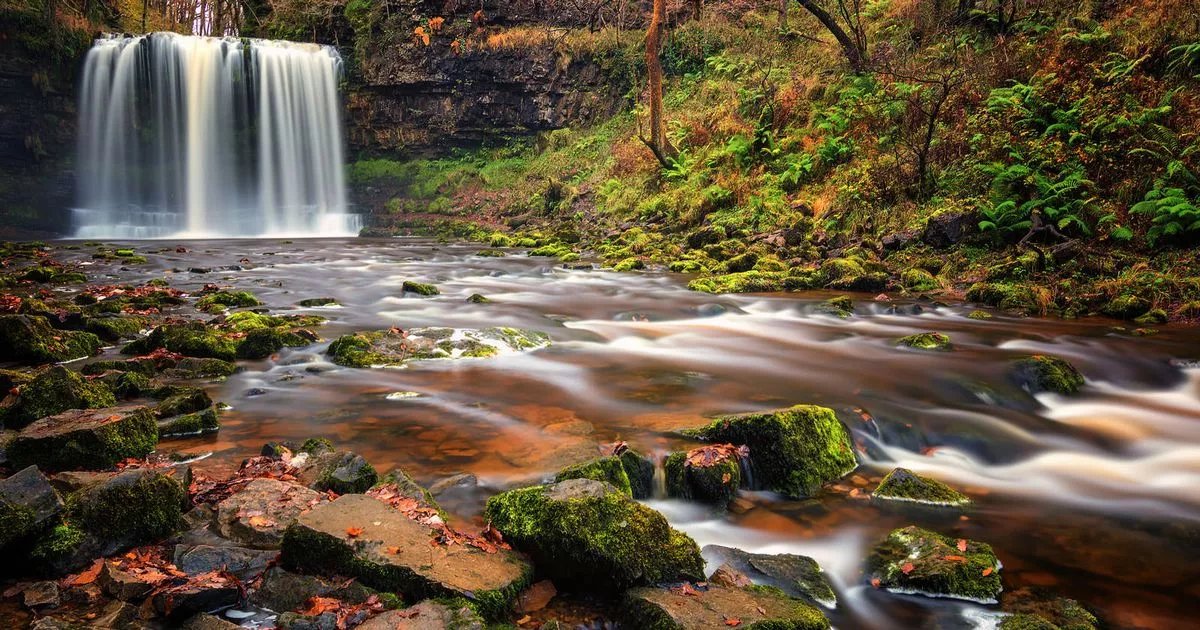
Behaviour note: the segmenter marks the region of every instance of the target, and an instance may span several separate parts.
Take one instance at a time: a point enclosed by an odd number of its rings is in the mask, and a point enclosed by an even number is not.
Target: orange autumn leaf
[[[870,580],[870,584],[875,588],[879,588],[881,584],[881,582],[879,578],[873,578]]]
[[[735,627],[741,625],[741,620],[737,618],[729,617],[725,617],[724,620],[725,625],[731,627]]]
[[[967,548],[967,541],[964,539],[957,539],[957,548],[962,552],[966,552]]]
[[[989,567],[982,570],[982,576],[986,577],[992,574],[993,572],[993,567]]]
[[[253,516],[248,519],[248,523],[253,527],[258,528],[263,528],[272,526],[276,524],[274,521],[264,516],[258,515],[260,516]]]
[[[426,31],[424,27],[420,26],[414,28],[413,34],[425,45],[428,46],[430,45],[430,34]]]
[[[901,568],[902,573],[906,575],[910,574],[914,569],[914,565],[910,562],[906,562]]]
[[[91,567],[80,573],[68,577],[62,582],[67,586],[78,586],[90,584],[96,581],[103,565],[103,559],[96,559]]]
[[[307,606],[302,610],[298,611],[301,615],[308,616],[315,616],[320,615],[326,612],[337,611],[341,606],[341,602],[335,598],[313,596],[306,602]]]
[[[345,530],[348,537],[354,538],[360,536],[364,531],[364,529],[360,527],[349,527]]]
[[[430,30],[434,33],[439,32],[443,25],[445,21],[445,19],[441,17],[435,17],[429,20]]]
[[[386,551],[391,554],[396,555],[400,553],[400,547],[396,546],[388,546],[387,548],[386,546]]]
[[[966,563],[967,558],[963,556],[957,555],[947,555],[942,558],[947,561],[962,562]]]

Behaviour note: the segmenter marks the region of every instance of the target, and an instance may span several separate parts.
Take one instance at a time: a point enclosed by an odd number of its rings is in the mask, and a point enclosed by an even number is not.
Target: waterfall
[[[85,61],[79,99],[78,203],[72,214],[76,238],[118,238],[292,236],[346,236],[358,233],[360,219],[348,211],[345,186],[342,124],[338,88],[342,61],[334,48],[289,42],[184,36],[172,33],[156,33],[139,37],[109,36],[96,40]]]

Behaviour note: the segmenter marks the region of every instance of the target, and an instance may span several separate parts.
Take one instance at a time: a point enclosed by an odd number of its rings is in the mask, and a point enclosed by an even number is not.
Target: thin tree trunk
[[[814,0],[798,0],[801,6],[811,13],[835,37],[841,46],[852,68],[857,72],[865,71],[868,60],[866,53],[852,37],[839,25],[835,19]]]
[[[663,114],[663,72],[660,58],[662,49],[665,24],[665,0],[654,0],[651,19],[648,27],[646,39],[646,61],[648,76],[650,123],[650,138],[643,138],[643,142],[648,146],[662,165],[667,166],[667,147]]]

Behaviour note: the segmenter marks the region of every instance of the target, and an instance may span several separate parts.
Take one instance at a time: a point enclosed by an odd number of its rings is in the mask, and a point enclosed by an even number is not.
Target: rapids
[[[822,294],[715,296],[687,291],[681,275],[562,269],[550,258],[473,256],[478,246],[424,240],[190,241],[188,254],[162,253],[120,275],[120,281],[141,281],[169,274],[174,287],[195,291],[207,282],[254,291],[275,312],[312,312],[332,320],[319,331],[327,341],[347,332],[392,326],[521,327],[546,331],[555,343],[545,350],[484,360],[430,361],[399,369],[339,369],[324,358],[325,342],[254,363],[209,393],[231,405],[214,437],[163,443],[162,448],[211,455],[196,466],[226,473],[268,441],[324,436],[361,454],[382,471],[401,466],[425,484],[463,471],[475,474],[484,488],[453,493],[444,503],[461,518],[476,517],[488,493],[513,484],[543,479],[568,462],[595,454],[595,444],[623,439],[636,448],[662,453],[684,445],[670,430],[699,424],[710,415],[813,402],[835,408],[860,448],[858,471],[816,498],[800,502],[749,492],[754,509],[721,515],[681,501],[650,501],[701,544],[719,543],[759,552],[792,552],[815,556],[835,583],[840,604],[828,614],[838,628],[989,627],[997,617],[982,605],[884,593],[864,583],[860,565],[870,545],[892,528],[912,523],[993,545],[1004,565],[1005,588],[1042,587],[1078,599],[1116,628],[1184,627],[1193,623],[1200,571],[1200,330],[1165,325],[1159,335],[1139,337],[1114,330],[1119,321],[1016,318],[967,319],[971,307],[902,301],[887,303],[856,295],[856,316],[845,320],[814,313]],[[898,465],[940,478],[972,496],[976,506],[960,518],[957,512],[871,502],[864,497],[874,481]],[[1006,381],[1008,360],[1040,351],[1074,361],[1089,380],[1080,396],[1031,396]],[[946,354],[893,347],[899,336],[933,330],[950,334],[956,349]],[[401,296],[404,280],[436,283],[443,293],[435,298]],[[336,297],[339,307],[297,308],[299,299]],[[467,303],[472,293],[489,296],[492,304]],[[212,267],[212,274],[183,272],[191,267]],[[220,270],[246,257],[245,269]]]

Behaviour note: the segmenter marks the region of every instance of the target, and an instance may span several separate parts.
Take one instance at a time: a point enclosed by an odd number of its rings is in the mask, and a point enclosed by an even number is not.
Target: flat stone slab
[[[23,429],[8,447],[8,455],[15,469],[37,464],[42,470],[85,470],[107,469],[127,458],[141,458],[152,452],[157,444],[157,425],[149,408],[128,405],[103,409],[83,410],[72,410],[38,420]]]
[[[830,628],[829,622],[816,608],[787,596],[780,592],[752,587],[745,588],[709,587],[705,589],[686,584],[671,588],[642,587],[629,590],[621,607],[627,627],[684,630],[715,630],[733,627],[752,627],[756,624],[770,622],[772,627],[789,628],[795,630],[817,630]]]
[[[818,563],[810,557],[793,554],[758,554],[746,552],[740,549],[717,545],[706,545],[701,552],[707,557],[714,557],[758,583],[775,587],[792,596],[810,599],[828,608],[835,608],[837,601],[836,595]]]
[[[483,620],[467,606],[458,606],[427,600],[405,609],[390,611],[377,616],[358,626],[359,630],[484,630],[485,626]]]
[[[35,466],[28,466],[10,477],[0,480],[0,521],[3,525],[0,529],[0,547],[35,531],[61,511],[64,505],[46,477]]]
[[[410,598],[461,596],[473,600],[488,616],[498,616],[506,611],[520,591],[531,582],[532,568],[518,553],[501,549],[492,554],[467,544],[443,545],[435,541],[434,530],[413,520],[382,502],[364,495],[345,495],[329,503],[324,503],[301,515],[287,531],[282,545],[282,560],[286,569],[328,574],[338,574],[355,577],[373,588],[401,593]]]
[[[260,548],[275,548],[279,546],[285,531],[303,511],[328,501],[326,495],[296,483],[261,477],[252,481],[238,492],[217,504],[214,518],[215,526],[220,535],[239,544]]]

